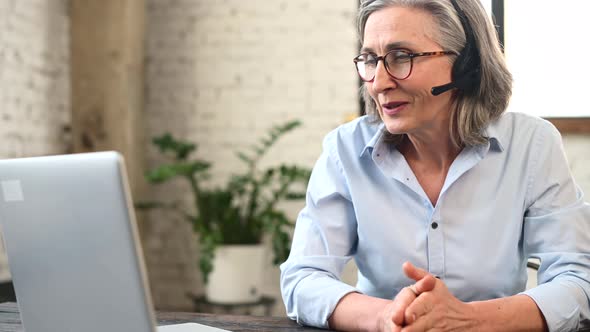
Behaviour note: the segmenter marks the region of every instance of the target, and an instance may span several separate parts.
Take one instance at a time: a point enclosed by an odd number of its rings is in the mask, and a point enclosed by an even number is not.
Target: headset
[[[452,68],[452,82],[442,85],[431,88],[431,94],[436,96],[455,88],[459,89],[466,95],[472,95],[478,92],[481,78],[481,59],[479,50],[477,46],[472,28],[465,14],[461,9],[455,0],[450,0],[457,13],[466,35],[466,42],[464,48],[457,57]]]

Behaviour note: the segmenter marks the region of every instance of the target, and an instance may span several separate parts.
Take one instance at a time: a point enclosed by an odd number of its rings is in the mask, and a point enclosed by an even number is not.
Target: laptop
[[[134,213],[133,204],[127,180],[123,157],[116,151],[0,160],[0,221],[14,287],[24,329],[28,332],[102,332],[106,331],[137,332],[219,332],[224,330],[193,323],[157,327],[153,310]]]

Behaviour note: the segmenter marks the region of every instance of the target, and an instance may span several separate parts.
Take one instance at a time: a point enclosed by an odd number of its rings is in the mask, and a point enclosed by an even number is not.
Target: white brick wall
[[[10,157],[62,153],[67,150],[67,136],[64,132],[64,127],[69,121],[69,77],[68,22],[66,10],[66,0],[28,0],[24,1],[10,0],[0,0],[0,118],[3,124],[0,134],[3,143],[0,147],[0,157]]]
[[[147,70],[147,118],[150,136],[169,131],[198,142],[200,156],[214,162],[215,175],[222,181],[237,167],[243,166],[233,153],[252,144],[272,125],[291,119],[301,119],[305,126],[287,136],[267,157],[265,163],[297,162],[311,167],[320,153],[322,137],[330,130],[342,122],[347,114],[358,113],[357,80],[352,61],[356,51],[353,22],[356,0],[338,1],[338,7],[333,0],[269,1],[217,1],[203,0],[169,1],[149,0],[148,5]],[[197,287],[177,282],[172,275],[161,274],[160,262],[154,259],[151,264],[154,300],[161,307],[187,305],[183,291]],[[278,297],[278,270],[272,269],[267,275],[268,292]],[[176,225],[166,236],[179,237],[187,228]],[[175,260],[177,265],[187,269],[186,264],[167,254],[167,260]],[[293,217],[302,206],[298,204],[290,210]],[[156,197],[166,197],[167,190],[158,190]],[[164,219],[152,220],[154,224],[171,223]],[[150,158],[153,162],[158,159],[150,148]],[[182,186],[171,186],[167,188],[186,189]],[[165,285],[176,285],[175,290]],[[161,238],[161,234],[150,234]]]
[[[343,9],[335,10],[332,1],[325,0],[260,2],[256,1],[177,1],[173,3],[154,0],[149,2],[148,15],[148,92],[147,107],[150,132],[156,134],[172,129],[181,134],[185,133],[198,142],[202,142],[202,153],[220,161],[220,174],[229,173],[234,165],[234,150],[249,145],[272,124],[288,119],[301,118],[305,124],[305,129],[294,135],[286,143],[305,164],[313,163],[319,151],[321,139],[326,132],[341,122],[345,114],[357,112],[356,81],[351,60],[355,52],[355,40],[349,37],[354,34],[352,22],[355,0],[350,0],[341,4]]]

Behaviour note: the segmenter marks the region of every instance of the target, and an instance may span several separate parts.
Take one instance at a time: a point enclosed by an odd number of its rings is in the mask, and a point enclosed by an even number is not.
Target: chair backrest
[[[529,289],[534,287],[538,285],[537,277],[537,273],[540,266],[540,263],[538,259],[529,259],[527,262],[527,273],[528,277],[526,289]]]

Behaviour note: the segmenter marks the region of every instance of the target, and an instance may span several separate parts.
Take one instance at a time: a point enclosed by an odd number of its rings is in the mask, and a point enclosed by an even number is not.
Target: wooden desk
[[[236,332],[309,332],[332,331],[300,326],[287,318],[279,317],[267,317],[249,316],[208,314],[172,312],[156,312],[158,325],[166,325],[189,322],[199,323]],[[0,332],[22,332],[21,319],[15,302],[7,302],[5,303],[0,303]],[[590,331],[587,327],[577,331]]]
[[[327,331],[318,329],[306,327],[302,327],[285,317],[266,317],[210,314],[188,313],[164,312],[156,312],[158,325],[165,325],[188,322],[194,322],[212,326],[236,332],[256,332],[260,331],[277,332],[310,332]],[[22,331],[21,321],[16,303],[11,302],[0,303],[0,332],[11,332]]]

